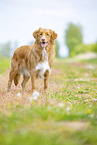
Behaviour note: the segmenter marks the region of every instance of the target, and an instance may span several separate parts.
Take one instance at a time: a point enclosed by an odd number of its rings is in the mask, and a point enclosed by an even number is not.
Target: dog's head
[[[49,29],[45,29],[39,28],[39,30],[36,30],[33,34],[33,35],[36,40],[41,46],[43,48],[45,48],[49,43],[54,42],[57,37],[57,34],[53,31]]]

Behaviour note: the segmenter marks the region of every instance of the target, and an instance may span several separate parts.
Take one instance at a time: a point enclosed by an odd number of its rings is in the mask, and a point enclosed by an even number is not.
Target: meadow
[[[25,93],[21,96],[17,96],[17,92],[21,91],[20,82],[16,88],[12,83],[12,90],[10,95],[6,91],[8,76],[9,71],[8,71],[10,59],[6,59],[2,58],[4,59],[0,59],[0,145],[97,145],[97,59],[79,61],[75,61],[72,59],[55,59],[50,79],[48,92],[44,94],[43,87],[43,81],[41,80],[37,81],[37,89],[40,93],[40,97],[36,100],[30,101],[29,98],[32,94],[31,89],[31,82],[29,81],[25,89]]]
[[[8,58],[0,57],[0,75],[2,73],[7,69],[9,69],[10,63],[10,59]]]

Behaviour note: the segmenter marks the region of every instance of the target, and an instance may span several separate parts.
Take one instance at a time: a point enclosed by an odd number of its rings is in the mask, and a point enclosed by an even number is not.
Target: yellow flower
[[[87,113],[90,114],[92,113],[92,110],[88,110]]]

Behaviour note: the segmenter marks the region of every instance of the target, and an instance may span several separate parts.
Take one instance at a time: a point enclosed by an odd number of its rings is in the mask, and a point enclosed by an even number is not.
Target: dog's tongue
[[[41,43],[41,45],[43,48],[46,47],[47,43]]]

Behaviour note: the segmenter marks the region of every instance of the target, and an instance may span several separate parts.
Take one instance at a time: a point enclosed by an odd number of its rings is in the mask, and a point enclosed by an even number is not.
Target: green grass
[[[0,138],[0,144],[5,145],[20,145],[18,144],[24,145],[29,144],[29,145],[33,144],[46,145],[44,144],[51,145],[57,145],[61,144],[63,145],[67,144],[67,145],[71,144],[78,145],[78,144],[82,145],[87,144],[91,144],[96,145],[97,143],[97,120],[96,116],[97,112],[97,107],[96,108],[91,108],[92,112],[95,112],[95,117],[91,118],[89,104],[83,104],[81,105],[73,105],[71,111],[66,111],[66,108],[58,108],[54,107],[50,108],[47,106],[40,107],[42,106],[26,107],[23,106],[19,107],[19,106],[14,109],[9,113],[5,114],[1,113],[0,118],[1,129]],[[74,129],[65,126],[65,121],[75,121],[90,122],[88,129],[82,129],[77,131]],[[93,106],[97,104],[93,103],[92,104]],[[61,121],[61,126],[60,124]]]
[[[93,64],[97,64],[97,58],[93,58],[93,59],[83,61],[85,60],[82,61],[85,62]]]
[[[88,62],[84,61],[84,62],[68,62],[63,59],[55,61],[54,65],[55,73],[51,76],[50,83],[53,84],[54,82],[56,90],[55,88],[54,92],[50,87],[51,91],[46,94],[46,103],[42,105],[38,104],[37,101],[30,104],[22,105],[15,105],[15,103],[11,102],[4,108],[0,107],[0,145],[97,145],[97,88],[97,66],[92,60]],[[55,104],[50,102],[55,100]],[[91,65],[93,67],[86,67]],[[6,61],[3,60],[2,64]]]
[[[0,75],[2,73],[7,69],[9,69],[10,61],[10,59],[8,58],[1,58],[0,56]]]

